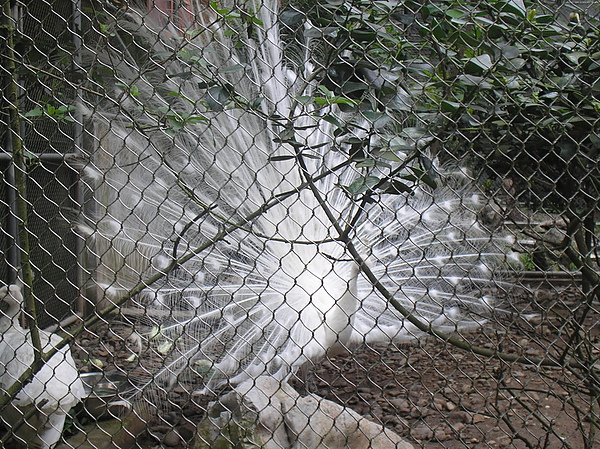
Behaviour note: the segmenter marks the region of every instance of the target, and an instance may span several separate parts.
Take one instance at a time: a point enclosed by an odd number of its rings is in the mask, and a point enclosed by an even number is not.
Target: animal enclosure
[[[361,448],[599,448],[600,268],[597,261],[600,188],[600,22],[594,2],[456,1],[292,0],[146,1],[3,1],[0,47],[2,86],[0,117],[1,211],[0,413],[1,447],[72,448],[186,447]]]

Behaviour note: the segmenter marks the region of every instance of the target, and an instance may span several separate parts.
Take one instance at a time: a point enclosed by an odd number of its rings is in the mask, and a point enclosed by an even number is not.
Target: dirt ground
[[[310,369],[305,370],[291,383],[302,394],[309,391],[348,407],[396,432],[417,448],[438,449],[473,448],[561,448],[584,449],[581,431],[587,432],[590,416],[584,416],[589,397],[573,375],[557,369],[503,362],[463,351],[443,342],[426,339],[409,344],[394,346],[364,347],[349,355],[331,358]],[[548,313],[558,308],[575,307],[580,300],[575,289],[536,291],[535,307],[528,306],[522,310],[543,314],[528,320],[505,318],[502,324],[492,324],[467,335],[471,344],[490,349],[497,348],[506,353],[541,358],[549,351],[555,353],[564,342],[560,314]],[[169,395],[161,398],[160,411],[148,424],[135,445],[144,449],[193,447],[194,431],[203,414],[208,401],[216,398],[199,398],[183,387],[176,387]],[[95,371],[98,363],[106,371],[117,369],[139,377],[141,368],[138,363],[130,360],[131,350],[117,323],[110,330],[105,326],[82,336],[72,350],[82,371]],[[589,316],[587,323],[597,344],[600,334],[599,316]],[[600,448],[599,439],[586,449]],[[524,297],[521,305],[532,300]]]

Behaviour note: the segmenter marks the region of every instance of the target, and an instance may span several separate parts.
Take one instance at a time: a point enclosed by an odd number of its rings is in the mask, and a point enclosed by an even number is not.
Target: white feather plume
[[[283,379],[306,362],[318,360],[329,352],[363,343],[401,341],[416,339],[423,334],[396,311],[370,282],[348,250],[319,200],[319,196],[342,229],[360,212],[360,219],[350,228],[349,239],[381,284],[414,316],[438,330],[450,332],[479,326],[493,312],[493,301],[483,293],[493,286],[494,269],[504,261],[508,243],[504,235],[494,236],[477,219],[484,202],[464,180],[464,172],[446,177],[444,185],[434,190],[419,186],[407,195],[375,195],[374,201],[362,205],[344,189],[368,173],[383,177],[403,163],[398,161],[376,171],[347,164],[347,145],[335,138],[335,126],[326,116],[353,123],[354,138],[377,140],[368,121],[359,113],[343,113],[334,106],[319,109],[298,100],[298,96],[316,94],[311,70],[317,65],[308,50],[302,65],[285,61],[277,23],[277,1],[251,2],[256,19],[252,37],[239,33],[233,43],[227,21],[205,12],[193,38],[177,38],[178,30],[167,27],[155,32],[142,23],[141,14],[130,12],[113,24],[116,28],[109,48],[98,56],[102,64],[110,64],[121,87],[113,93],[113,101],[89,107],[96,140],[83,173],[93,187],[94,213],[85,218],[86,229],[95,228],[89,243],[100,264],[95,282],[117,292],[125,292],[141,281],[168,270],[174,259],[196,252],[145,290],[139,299],[147,309],[186,309],[191,312],[185,320],[174,315],[162,323],[161,336],[171,343],[172,358],[161,374],[176,376],[184,369],[192,369],[204,378],[207,389],[266,373]],[[223,90],[211,90],[209,81],[231,90],[238,103],[252,104],[253,108],[212,102],[210,96]],[[143,63],[119,36],[124,29],[151,50]],[[295,157],[294,144],[311,154],[303,161],[319,195],[307,188],[306,177]],[[215,240],[237,222],[240,227]]]

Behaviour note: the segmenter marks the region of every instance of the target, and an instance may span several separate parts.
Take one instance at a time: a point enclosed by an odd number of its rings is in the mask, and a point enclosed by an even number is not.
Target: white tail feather
[[[95,213],[87,217],[85,226],[95,228],[90,241],[100,262],[97,283],[124,292],[139,282],[169,268],[172,261],[200,248],[205,248],[143,291],[147,308],[194,310],[189,318],[167,320],[162,327],[163,336],[173,342],[177,355],[162,372],[176,375],[184,368],[192,368],[205,378],[207,389],[267,372],[283,379],[307,361],[318,360],[331,350],[368,342],[417,339],[422,333],[399,314],[365,276],[330,220],[331,216],[344,228],[358,211],[358,202],[339,186],[348,186],[365,174],[365,170],[346,164],[348,157],[325,114],[336,115],[354,123],[355,137],[374,139],[364,118],[345,115],[334,107],[319,110],[296,100],[299,94],[312,94],[310,54],[299,69],[285,63],[276,22],[278,1],[270,0],[253,6],[257,20],[254,39],[241,36],[235,53],[223,20],[206,20],[211,26],[191,40],[171,38],[178,30],[164,29],[160,34],[147,29],[133,12],[115,25],[130,31],[153,49],[143,68],[126,46],[100,56],[114,65],[115,77],[131,90],[116,91],[113,103],[88,108],[95,127],[96,147],[89,155],[90,169],[82,171],[94,186]],[[366,205],[349,238],[379,282],[412,314],[436,329],[451,332],[480,325],[492,310],[493,302],[482,293],[491,284],[495,267],[505,258],[507,241],[503,235],[496,238],[478,222],[477,215],[483,205],[480,197],[461,180],[433,190],[416,186],[412,195],[382,195]],[[319,195],[310,189],[296,159],[293,145],[281,142],[287,118],[294,124],[293,139],[313,157],[305,159],[307,173]],[[217,85],[232,88],[240,102],[255,104],[254,108],[211,105],[209,96],[223,91],[206,86],[209,74]],[[214,242],[215,237],[237,222],[241,226]],[[371,173],[385,176],[386,169]],[[267,203],[271,207],[257,213]],[[462,171],[455,178],[466,178]]]

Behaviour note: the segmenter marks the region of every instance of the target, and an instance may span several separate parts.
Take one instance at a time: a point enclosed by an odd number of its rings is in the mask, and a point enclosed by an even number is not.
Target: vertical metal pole
[[[76,306],[77,311],[86,316],[89,302],[86,299],[88,295],[85,287],[87,279],[84,268],[85,260],[85,243],[83,239],[76,235],[75,245],[76,263],[76,281],[79,293]],[[74,72],[82,72],[82,49],[83,45],[82,38],[82,27],[81,0],[71,0],[72,10],[71,36],[74,48],[72,68]],[[79,155],[84,144],[84,134],[83,115],[80,109],[76,109],[73,114],[75,119],[74,128],[74,132],[73,151],[74,155]],[[75,185],[72,190],[73,199],[75,206],[79,211],[83,206],[83,188],[77,177]],[[74,95],[78,101],[82,93],[78,87]]]
[[[9,159],[5,180],[7,189],[6,200],[9,207],[7,222],[7,227],[6,231],[10,240],[7,247],[6,262],[8,266],[6,283],[11,284],[16,283],[18,279],[19,269],[20,265],[18,233],[16,201],[17,201],[17,194],[15,186],[15,177],[14,166],[12,162],[12,158]],[[8,132],[6,136],[6,147],[7,154],[9,157],[13,147],[13,138],[12,133]],[[14,4],[10,11],[10,17],[16,22],[18,22],[18,4]],[[11,77],[15,75],[9,73],[8,76]],[[9,69],[6,65],[4,69]]]
[[[20,260],[18,248],[18,234],[16,202],[15,177],[13,164],[10,161],[6,173],[7,195],[7,203],[9,206],[9,211],[7,219],[7,233],[10,239],[6,256],[6,261],[8,265],[8,276],[7,283],[12,284],[16,283],[18,278],[18,272],[20,264]],[[12,139],[10,133],[7,134],[7,144],[6,148],[10,150],[12,147]]]

